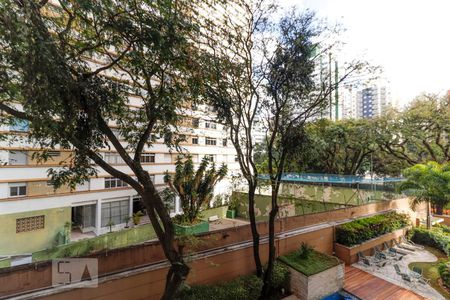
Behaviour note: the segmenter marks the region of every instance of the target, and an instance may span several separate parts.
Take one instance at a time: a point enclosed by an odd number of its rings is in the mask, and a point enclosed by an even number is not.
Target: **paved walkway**
[[[417,284],[409,284],[402,280],[401,276],[398,275],[395,270],[392,263],[390,263],[383,268],[379,268],[367,267],[357,263],[352,265],[360,269],[370,273],[370,274],[408,290],[410,290],[422,296],[426,299],[439,300],[446,300],[443,296],[430,286],[425,284],[415,283]],[[401,272],[406,273],[410,272],[408,265],[412,262],[433,262],[437,260],[437,257],[431,253],[425,250],[418,250],[411,252],[402,250],[409,253],[400,261],[396,262],[399,266]]]
[[[419,300],[426,299],[410,291],[394,284],[352,266],[345,266],[345,280],[344,289],[350,293],[364,300]]]

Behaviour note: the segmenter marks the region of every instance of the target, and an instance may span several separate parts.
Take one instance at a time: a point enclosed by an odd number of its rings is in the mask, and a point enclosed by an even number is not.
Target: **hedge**
[[[448,288],[450,288],[450,273],[449,266],[447,266],[447,263],[441,262],[438,267],[438,271],[444,285]]]
[[[390,212],[385,214],[359,219],[339,226],[336,229],[336,239],[337,243],[347,246],[352,246],[366,241],[407,226],[409,223],[409,219],[407,215],[394,212]]]
[[[255,275],[249,275],[245,276],[241,276],[233,280],[213,285],[200,285],[189,287],[187,286],[183,288],[177,299],[188,300],[242,300],[255,300],[259,298],[263,284],[262,280]],[[276,293],[271,299],[281,299],[283,294],[283,290],[286,291],[289,284],[289,272],[287,268],[281,264],[275,262],[271,284]]]
[[[447,256],[450,256],[450,235],[446,232],[446,228],[438,227],[434,227],[428,231],[427,229],[418,227],[419,228],[414,228],[411,232],[411,240],[416,243],[424,245],[427,245],[440,250],[447,254]]]

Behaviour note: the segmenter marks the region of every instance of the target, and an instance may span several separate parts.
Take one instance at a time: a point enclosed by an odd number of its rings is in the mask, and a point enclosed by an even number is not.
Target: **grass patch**
[[[435,262],[414,262],[409,264],[408,266],[411,270],[415,267],[420,267],[423,271],[423,276],[430,280],[430,285],[436,290],[444,297],[447,299],[450,299],[450,295],[449,291],[441,286],[438,281],[440,277],[438,270],[439,264],[443,262],[450,262],[450,259],[441,251],[432,247],[426,246],[425,247],[426,250],[434,254],[439,260]]]
[[[156,237],[153,227],[149,224],[139,226],[114,232],[105,234],[99,236],[78,241],[33,253],[32,256],[34,262],[66,257],[81,256],[86,255],[90,253],[107,249],[114,249],[128,246],[141,243],[147,241]]]
[[[11,263],[11,261],[9,258],[7,259],[0,260],[0,268],[3,268],[10,267]]]
[[[299,251],[296,251],[280,257],[278,259],[294,269],[298,271],[307,276],[310,276],[321,272],[337,265],[340,263],[338,258],[321,253],[314,250],[309,254],[307,258],[302,257]]]

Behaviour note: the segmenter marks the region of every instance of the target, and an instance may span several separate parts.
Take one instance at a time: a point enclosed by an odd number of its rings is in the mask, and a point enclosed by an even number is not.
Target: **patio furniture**
[[[405,273],[401,272],[400,268],[398,264],[394,264],[393,266],[394,266],[396,272],[402,279],[404,281],[408,284],[416,285],[412,277],[409,275]]]
[[[358,262],[363,264],[363,265],[368,267],[372,267],[372,265],[369,259],[366,257],[365,256],[362,252],[358,252],[357,254],[358,258]]]
[[[418,249],[414,247],[407,244],[397,242],[394,238],[394,242],[396,245],[398,247],[408,251],[414,252]]]
[[[419,283],[424,284],[429,284],[430,282],[430,280],[426,278],[423,277],[423,270],[420,268],[416,266],[415,266],[410,273],[412,277],[416,278]]]
[[[391,258],[396,257],[396,254],[388,251],[389,250],[384,251],[382,250],[377,246],[374,247],[375,253],[379,253],[383,255],[387,260],[387,258]]]
[[[408,240],[403,236],[401,237],[402,243],[404,243],[405,244],[416,248],[422,250],[424,249],[424,246],[417,244],[409,240]]]
[[[392,248],[398,253],[404,255],[410,254],[410,253],[415,251],[415,249],[411,249],[413,248],[411,246],[410,249],[405,248],[401,247],[401,244],[396,241],[398,240],[395,239],[393,239],[391,240],[393,244],[396,248],[390,247]]]

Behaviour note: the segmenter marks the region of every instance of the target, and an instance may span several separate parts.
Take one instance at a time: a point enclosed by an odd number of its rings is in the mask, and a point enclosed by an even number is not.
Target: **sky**
[[[314,10],[320,18],[325,18],[331,23],[340,22],[346,30],[342,38],[347,43],[343,50],[348,54],[363,58],[375,65],[381,66],[384,71],[384,75],[391,83],[394,94],[396,94],[401,105],[404,105],[422,92],[443,93],[450,89],[450,0],[279,0],[280,4],[285,7],[297,6],[301,9],[308,8]]]

